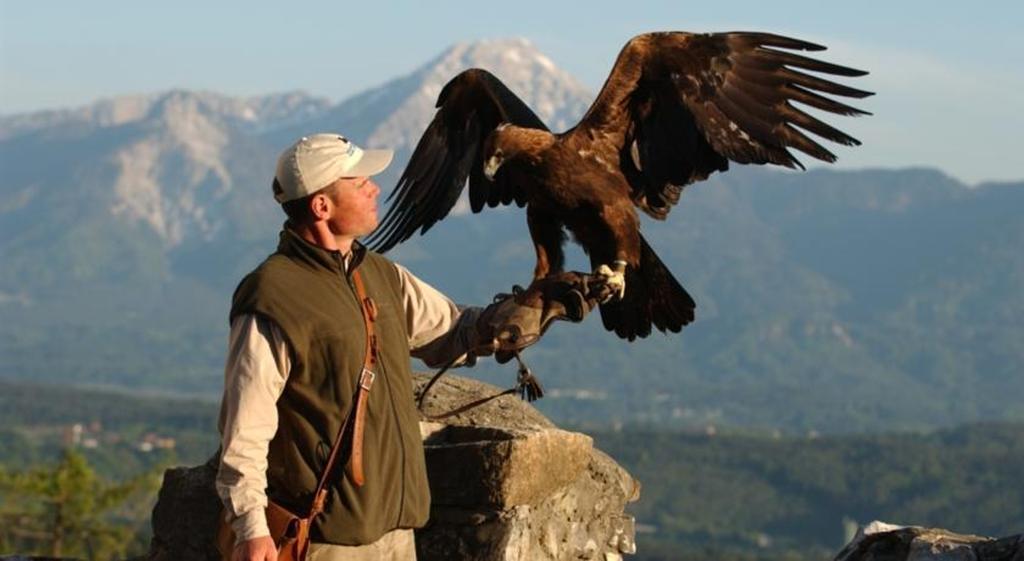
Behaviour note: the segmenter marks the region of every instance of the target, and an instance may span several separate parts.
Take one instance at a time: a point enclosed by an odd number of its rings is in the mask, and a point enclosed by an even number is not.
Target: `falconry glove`
[[[555,320],[581,322],[590,311],[608,296],[613,287],[606,286],[602,278],[575,272],[565,272],[550,275],[534,282],[526,289],[516,286],[511,294],[498,294],[491,305],[485,308],[476,319],[476,344],[469,354],[473,357],[494,354],[497,361],[503,364],[515,358],[519,363],[519,374],[516,386],[505,391],[471,402],[439,415],[424,414],[428,419],[439,420],[458,414],[510,393],[519,393],[522,398],[533,401],[543,396],[543,389],[539,381],[521,359],[520,351],[538,341]],[[436,373],[418,394],[417,403],[422,412],[424,399],[433,385],[450,367],[450,363]]]
[[[534,281],[528,288],[514,287],[512,294],[500,294],[495,297],[495,302],[483,310],[477,321],[477,327],[480,343],[475,351],[478,356],[494,353],[499,364],[512,360],[514,353],[535,343],[557,319],[578,323],[599,303],[603,295],[600,285],[586,274],[575,272],[562,272]]]

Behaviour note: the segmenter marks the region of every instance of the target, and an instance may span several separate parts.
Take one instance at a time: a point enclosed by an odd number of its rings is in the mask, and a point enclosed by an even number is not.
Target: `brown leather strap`
[[[367,295],[364,285],[358,270],[354,270],[352,276],[364,321],[366,334],[366,346],[363,367],[360,374],[355,401],[355,407],[352,443],[351,459],[347,467],[353,483],[359,487],[365,483],[365,475],[363,471],[363,436],[366,412],[370,390],[376,377],[375,370],[378,352],[377,339],[374,329],[374,324],[377,314],[377,307],[372,298]]]
[[[366,331],[366,347],[363,364],[354,400],[354,413],[343,420],[318,483],[308,518],[312,518],[323,511],[327,493],[327,484],[343,443],[349,419],[353,419],[353,431],[351,460],[347,467],[351,478],[358,487],[366,481],[362,466],[362,450],[365,415],[370,390],[375,378],[374,369],[377,356],[377,342],[373,327],[377,314],[376,303],[366,294],[365,287],[357,270],[352,273],[357,296],[359,300]]]
[[[347,467],[351,478],[355,485],[360,486],[364,484],[365,480],[362,463],[363,436],[369,389],[372,385],[375,377],[374,373],[364,368],[361,374],[357,399],[353,431],[351,459]]]
[[[442,367],[428,382],[420,392],[417,401],[417,406],[422,416],[431,421],[439,421],[475,408],[500,397],[518,393],[521,398],[530,402],[543,397],[543,389],[539,381],[522,359],[519,350],[512,350],[512,354],[519,364],[519,369],[517,381],[517,385],[502,392],[478,399],[438,415],[432,415],[424,411],[424,400],[432,387],[454,364],[459,358],[454,358]]]
[[[343,420],[323,471],[321,475],[314,495],[314,499],[307,517],[311,519],[323,510],[327,492],[326,486],[340,450],[342,441],[347,427],[348,421],[347,417]]]

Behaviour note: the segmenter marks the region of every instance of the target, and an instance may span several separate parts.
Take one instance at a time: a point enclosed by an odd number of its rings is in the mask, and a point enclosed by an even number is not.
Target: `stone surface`
[[[861,529],[851,542],[836,556],[835,561],[1024,561],[1024,533],[999,539],[959,534],[943,529],[898,526],[875,521]]]
[[[486,505],[498,508],[535,504],[576,479],[589,462],[592,451],[592,439],[586,435],[555,429],[540,429],[529,431],[483,427],[447,426],[428,435],[424,441],[430,485],[434,504],[444,506],[467,506]]]
[[[602,559],[616,555],[636,553],[634,519],[623,512],[624,505],[638,496],[638,486],[621,467],[600,451],[594,450],[586,468],[575,481],[533,505],[519,505],[504,509],[488,508],[482,505],[475,508],[434,505],[429,525],[416,534],[420,561],[436,559],[511,560]]]
[[[427,462],[434,497],[430,523],[416,534],[420,561],[448,559],[537,561],[571,559],[616,559],[636,551],[634,519],[623,512],[626,503],[639,497],[639,484],[607,455],[593,448],[589,436],[560,430],[529,405],[512,396],[506,396],[439,423],[424,423]],[[480,382],[448,376],[437,383],[425,401],[425,409],[434,415],[500,390]],[[462,456],[473,465],[453,471],[445,468]],[[500,459],[500,465],[484,466],[483,458]],[[417,376],[418,388],[426,382],[427,377]]]
[[[174,561],[179,560],[202,561],[218,561],[220,557],[214,543],[215,534],[222,507],[214,488],[218,458],[216,454],[203,465],[194,467],[180,467],[167,470],[152,515],[153,536],[148,557],[149,561]]]
[[[428,418],[423,419],[431,426],[480,426],[504,429],[530,430],[544,428],[556,428],[554,424],[533,407],[512,396],[504,396],[468,411],[445,419],[441,423],[431,422]],[[468,378],[447,374],[440,379],[431,389],[423,403],[423,410],[426,415],[436,415],[449,411],[480,398],[502,391],[491,385]],[[414,378],[417,394],[429,379],[428,375],[415,373]]]
[[[532,407],[513,396],[505,396],[440,423],[424,420],[421,424],[433,500],[429,524],[416,532],[419,561],[446,560],[511,560],[534,561],[579,559],[616,560],[636,550],[634,519],[623,512],[625,504],[639,497],[639,484],[607,455],[593,448],[590,436],[558,429]],[[153,515],[153,538],[148,560],[212,561],[219,558],[212,541],[221,507],[214,491],[216,456],[202,466],[167,470]],[[439,413],[501,390],[491,385],[449,375],[436,384],[426,402],[427,412]],[[416,383],[421,388],[428,378],[417,375]]]

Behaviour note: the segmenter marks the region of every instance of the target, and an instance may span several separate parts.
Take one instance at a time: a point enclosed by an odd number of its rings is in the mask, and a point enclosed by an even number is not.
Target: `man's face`
[[[380,193],[380,189],[369,177],[358,177],[354,178],[342,178],[333,183],[333,189],[326,192],[331,202],[331,210],[328,220],[328,226],[334,235],[354,238],[368,234],[374,230],[378,224],[377,199]]]

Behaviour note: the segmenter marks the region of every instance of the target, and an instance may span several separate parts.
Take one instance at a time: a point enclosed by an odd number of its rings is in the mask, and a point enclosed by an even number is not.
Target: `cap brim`
[[[392,150],[386,149],[382,149],[374,150],[364,149],[362,156],[358,162],[351,168],[346,171],[345,175],[349,177],[363,177],[375,175],[381,173],[388,167],[392,160],[394,154]]]

